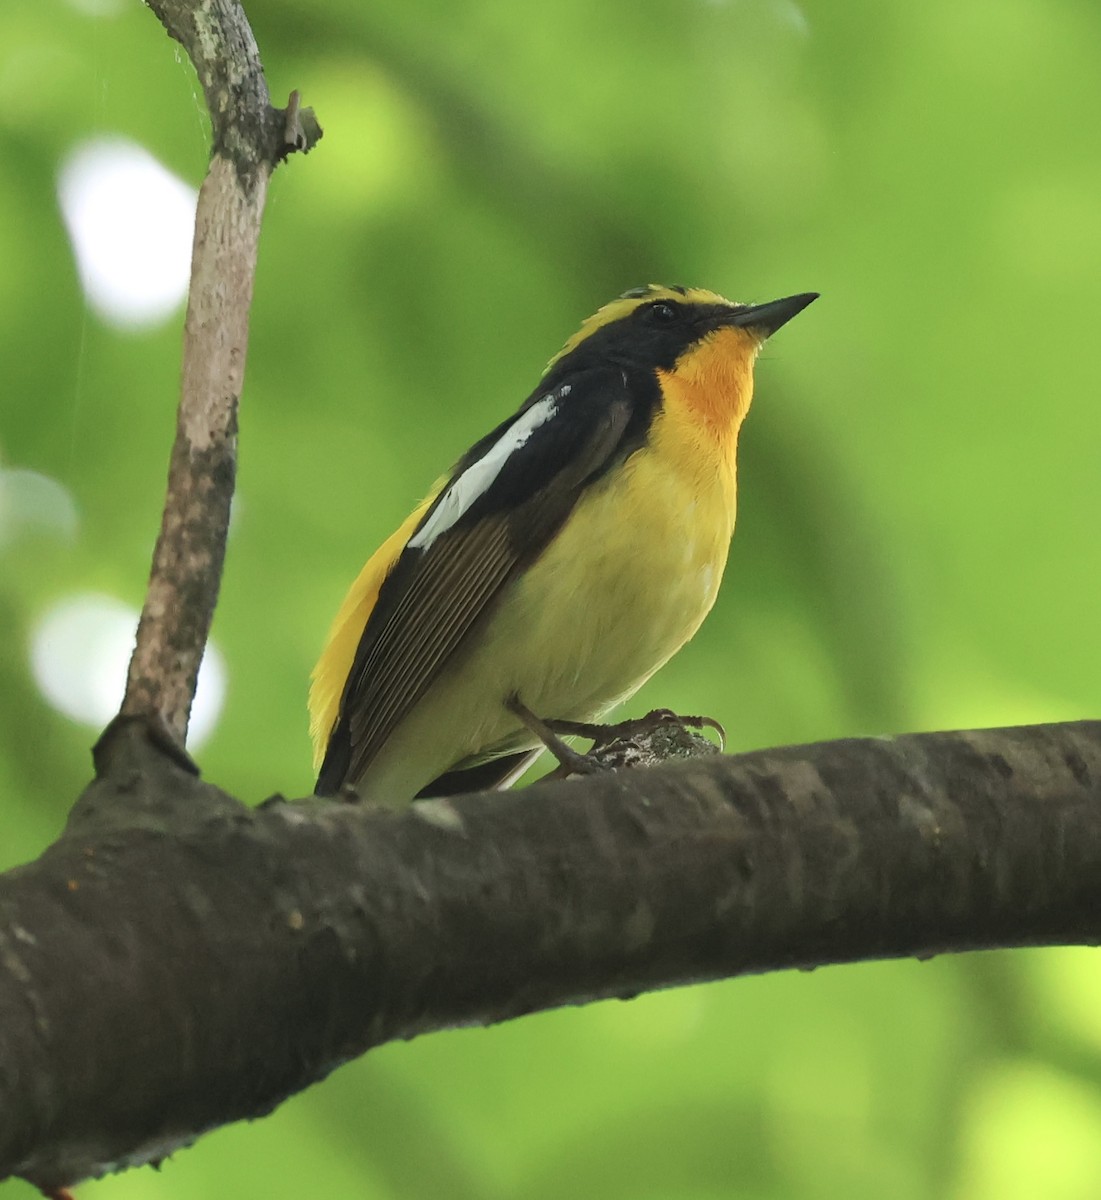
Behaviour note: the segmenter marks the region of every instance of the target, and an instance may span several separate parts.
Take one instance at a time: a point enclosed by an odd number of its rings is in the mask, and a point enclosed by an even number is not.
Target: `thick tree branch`
[[[1101,722],[835,742],[533,787],[520,795],[489,794],[419,804],[405,813],[315,800],[246,808],[160,752],[141,721],[118,721],[97,750],[97,778],[78,803],[62,838],[36,862],[0,877],[0,1171],[51,1186],[161,1156],[218,1124],[262,1113],[372,1045],[458,1024],[494,1022],[549,1007],[695,981],[789,967],[992,947],[1096,942],[1101,936]]]
[[[218,595],[236,466],[237,409],[243,383],[254,272],[267,181],[274,166],[293,149],[309,150],[321,134],[309,111],[300,109],[296,93],[285,113],[272,109],[255,40],[236,0],[148,0],[151,8],[195,64],[212,120],[213,150],[210,168],[199,193],[189,296],[184,333],[181,394],[164,511],[122,709],[123,713],[155,716],[182,742],[185,735],[198,671]]]

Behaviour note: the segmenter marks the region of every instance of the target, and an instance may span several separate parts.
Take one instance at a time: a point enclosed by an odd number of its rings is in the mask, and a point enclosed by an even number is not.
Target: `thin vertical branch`
[[[280,160],[292,151],[311,149],[321,132],[308,109],[301,109],[295,93],[287,110],[273,110],[256,43],[244,12],[236,0],[149,0],[149,6],[188,54],[199,76],[212,122],[212,159],[198,198],[190,288],[184,331],[180,400],[163,516],[122,708],[123,714],[155,717],[182,742],[186,733],[197,677],[219,591],[235,477],[238,406],[243,385],[254,274],[268,177]]]

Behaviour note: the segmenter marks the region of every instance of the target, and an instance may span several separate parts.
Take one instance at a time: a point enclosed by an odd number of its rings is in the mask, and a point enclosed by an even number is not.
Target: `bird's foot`
[[[644,716],[615,723],[590,723],[550,720],[545,723],[551,731],[563,736],[580,736],[594,741],[593,750],[597,751],[617,742],[649,737],[660,731],[691,736],[690,730],[709,728],[718,734],[720,752],[725,749],[726,733],[721,723],[712,717],[679,715],[668,709],[655,709]]]
[[[592,774],[612,769],[654,764],[670,759],[700,756],[720,752],[725,748],[726,734],[721,722],[706,716],[681,716],[667,709],[656,709],[640,718],[605,724],[539,718],[522,704],[517,696],[508,702],[509,709],[536,735],[558,760],[559,768],[553,775],[564,777],[573,774]],[[563,741],[563,737],[583,737],[594,743],[588,754],[579,753]],[[693,730],[710,729],[718,734],[719,746]]]

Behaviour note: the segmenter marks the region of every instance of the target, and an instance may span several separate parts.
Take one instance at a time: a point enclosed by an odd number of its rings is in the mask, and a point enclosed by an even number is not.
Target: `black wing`
[[[511,786],[543,752],[543,747],[507,755],[467,768],[449,771],[438,777],[419,791],[416,798],[436,798],[466,794],[477,791],[504,790]]]
[[[614,367],[583,372],[561,381],[551,392],[537,392],[512,419],[477,444],[463,459],[405,547],[383,585],[363,633],[341,701],[339,715],[319,775],[317,793],[330,794],[361,777],[395,728],[420,700],[449,660],[492,614],[507,583],[537,557],[557,533],[588,486],[641,442],[648,420],[640,422],[627,374]]]

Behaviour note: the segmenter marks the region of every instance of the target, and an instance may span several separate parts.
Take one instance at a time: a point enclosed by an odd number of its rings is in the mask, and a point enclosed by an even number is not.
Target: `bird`
[[[753,366],[763,342],[819,296],[811,291],[760,304],[734,303],[706,289],[652,284],[627,291],[588,318],[550,361],[537,385],[518,410],[470,448],[369,560],[348,591],[312,676],[309,704],[319,797],[352,789],[363,800],[401,807],[415,799],[509,787],[544,748],[539,722],[596,722],[632,695],[695,634],[715,601],[735,526],[737,439],[753,395]]]

